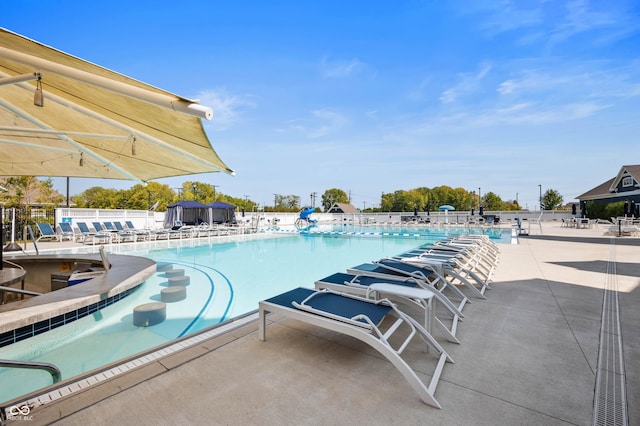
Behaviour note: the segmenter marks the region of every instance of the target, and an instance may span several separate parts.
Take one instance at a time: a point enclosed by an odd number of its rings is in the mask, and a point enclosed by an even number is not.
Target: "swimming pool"
[[[0,349],[0,358],[54,363],[61,370],[63,379],[69,378],[257,309],[259,301],[298,286],[313,287],[314,281],[357,264],[400,253],[424,243],[440,239],[446,236],[441,232],[428,233],[424,230],[393,229],[403,235],[392,236],[347,234],[365,232],[341,226],[317,228],[318,233],[307,235],[292,233],[258,235],[249,240],[214,239],[185,242],[164,242],[156,244],[132,245],[126,253],[151,258],[160,264],[172,264],[175,269],[183,269],[190,280],[185,300],[167,304],[167,319],[161,323],[150,327],[134,327],[132,319],[134,306],[160,300],[160,291],[168,285],[163,272],[158,272],[130,295],[117,303],[71,323]],[[49,375],[41,371],[8,369],[0,369],[0,401],[5,401],[52,384]],[[389,226],[379,230],[368,228],[366,232],[390,232]],[[493,230],[495,239],[502,236],[500,230]],[[457,232],[450,228],[450,236]],[[125,246],[113,246],[113,250]]]

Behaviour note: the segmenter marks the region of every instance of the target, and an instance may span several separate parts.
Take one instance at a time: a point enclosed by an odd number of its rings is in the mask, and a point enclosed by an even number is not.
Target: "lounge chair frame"
[[[353,337],[367,344],[377,351],[392,363],[419,396],[423,402],[437,408],[442,408],[434,395],[440,376],[446,362],[454,362],[451,358],[430,334],[416,321],[401,311],[387,299],[376,301],[358,296],[335,292],[330,290],[317,291],[308,289],[298,288],[278,296],[264,301],[259,302],[259,340],[266,341],[266,317],[268,313],[272,312],[319,327]],[[372,304],[389,307],[388,313],[394,316],[396,320],[386,331],[382,331],[377,324],[372,321],[365,315],[346,317],[313,308],[312,299],[319,294],[332,294],[336,297],[349,298],[357,304]],[[425,384],[416,373],[400,355],[415,335],[419,335],[428,345],[436,350],[438,358],[438,362],[429,385]],[[389,341],[389,337],[403,325],[410,327],[412,332],[398,349],[393,348]],[[288,304],[281,299],[289,300],[289,295],[291,299]]]
[[[458,322],[462,320],[463,315],[451,301],[438,291],[430,287],[426,288],[413,278],[384,279],[352,274],[344,274],[340,273],[325,278],[315,282],[315,288],[319,290],[326,289],[363,296],[369,298],[378,296],[415,306],[424,312],[424,327],[431,335],[433,324],[450,343],[461,343],[456,336]],[[447,327],[435,312],[437,301],[445,308],[451,317],[452,321],[451,327]],[[419,290],[429,294],[422,294],[413,290]],[[332,276],[340,279],[333,281]]]
[[[471,301],[461,290],[433,268],[429,269],[422,266],[407,263],[394,259],[381,259],[380,261],[363,264],[347,269],[347,273],[357,275],[362,275],[385,279],[397,279],[398,277],[411,278],[415,279],[417,284],[425,288],[431,288],[441,293],[458,312],[462,313],[464,306]],[[444,289],[449,289],[459,300],[457,305],[448,297],[444,293]]]

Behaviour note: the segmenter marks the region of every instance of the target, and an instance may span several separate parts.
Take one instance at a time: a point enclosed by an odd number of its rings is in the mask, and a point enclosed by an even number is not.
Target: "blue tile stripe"
[[[0,333],[0,348],[32,337],[72,322],[92,314],[123,299],[139,288],[139,285],[116,295],[92,304],[67,313],[9,331]]]

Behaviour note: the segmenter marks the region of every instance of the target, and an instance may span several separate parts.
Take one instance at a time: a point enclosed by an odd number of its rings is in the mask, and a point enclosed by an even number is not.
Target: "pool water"
[[[337,234],[321,235],[291,235],[243,241],[212,242],[185,247],[135,249],[126,253],[151,258],[160,264],[172,264],[174,269],[183,269],[190,279],[185,300],[167,304],[167,319],[159,324],[147,327],[133,326],[133,309],[138,305],[160,300],[160,291],[168,285],[163,272],[156,273],[128,297],[89,316],[31,338],[0,349],[0,358],[54,363],[61,371],[64,380],[257,309],[260,301],[298,286],[313,287],[316,280],[358,264],[401,253],[424,243],[441,239],[444,235],[396,238],[388,237],[345,236]],[[0,369],[0,401],[5,401],[50,385],[50,375],[44,371],[17,369]]]

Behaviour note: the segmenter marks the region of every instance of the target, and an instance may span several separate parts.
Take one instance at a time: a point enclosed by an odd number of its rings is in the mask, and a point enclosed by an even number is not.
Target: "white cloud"
[[[365,64],[355,58],[347,61],[331,61],[328,57],[324,57],[322,60],[320,65],[322,74],[325,78],[346,78],[354,75],[364,70]]]
[[[475,73],[461,73],[457,75],[458,81],[454,86],[442,92],[440,99],[441,102],[446,104],[455,102],[459,97],[475,93],[481,86],[481,81],[488,75],[492,68],[492,66],[487,63],[480,64],[480,69]]]
[[[336,133],[342,129],[349,121],[347,117],[337,112],[327,108],[318,109],[310,112],[311,116],[303,119],[293,120],[289,122],[289,128],[298,132],[303,133],[306,138],[313,139],[319,138]]]
[[[213,118],[210,123],[211,127],[217,130],[226,130],[232,127],[242,120],[243,115],[247,109],[252,109],[257,106],[250,96],[230,95],[224,90],[207,90],[199,93],[198,97],[201,104],[212,108],[213,112]]]

